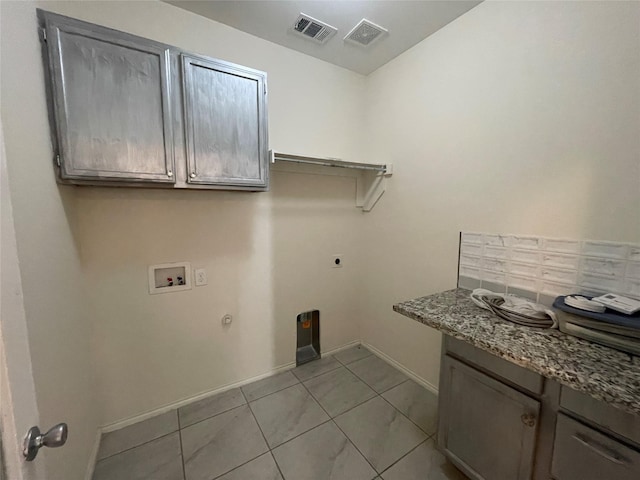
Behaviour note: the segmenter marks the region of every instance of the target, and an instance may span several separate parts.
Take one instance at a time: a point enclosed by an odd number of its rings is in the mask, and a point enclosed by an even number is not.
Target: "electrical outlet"
[[[344,264],[344,255],[340,254],[334,254],[331,258],[331,266],[334,268],[342,268]]]
[[[208,281],[205,269],[195,269],[194,276],[195,274],[195,285],[198,286],[203,286],[208,284]]]

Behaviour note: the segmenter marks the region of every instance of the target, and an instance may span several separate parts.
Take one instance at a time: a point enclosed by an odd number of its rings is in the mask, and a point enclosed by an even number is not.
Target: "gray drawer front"
[[[497,376],[532,393],[538,394],[542,394],[543,390],[544,378],[540,375],[481,350],[465,342],[456,339],[449,336],[445,336],[445,345],[446,351],[484,370],[493,376]]]
[[[640,417],[632,415],[593,398],[587,395],[563,386],[562,389],[560,405],[565,409],[608,430],[628,439],[640,446]]]
[[[640,453],[599,432],[588,427],[560,413],[557,420],[552,467],[552,475],[555,480],[637,480],[640,476]]]

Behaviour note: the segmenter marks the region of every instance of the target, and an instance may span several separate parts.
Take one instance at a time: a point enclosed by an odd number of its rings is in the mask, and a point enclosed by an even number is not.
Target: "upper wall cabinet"
[[[45,22],[53,105],[56,127],[61,179],[66,180],[87,180],[153,182],[175,183],[171,115],[169,61],[169,49],[158,44],[58,16],[45,15]]]
[[[202,188],[253,190],[266,190],[268,186],[268,160],[266,100],[266,74],[240,66],[183,52],[178,48],[44,11],[38,11],[44,45],[53,132],[60,181],[64,183],[102,185],[155,186],[170,188]]]
[[[183,54],[181,58],[182,62],[185,101],[187,158],[188,162],[188,182],[195,184],[211,184],[237,186],[267,187],[268,168],[266,118],[266,79],[264,73],[211,59]]]

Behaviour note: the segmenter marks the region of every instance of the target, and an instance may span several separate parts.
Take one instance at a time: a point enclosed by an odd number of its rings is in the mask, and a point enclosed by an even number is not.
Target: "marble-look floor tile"
[[[338,361],[345,365],[367,357],[373,353],[362,345],[358,345],[334,354],[334,356]]]
[[[409,380],[383,393],[382,396],[403,413],[424,431],[428,435],[435,433],[437,424],[437,419],[438,397],[434,394],[412,380]]]
[[[244,394],[249,402],[278,391],[300,382],[290,371],[285,371],[285,372],[274,375],[241,387]]]
[[[467,480],[467,477],[449,462],[441,453],[436,450],[433,440],[429,440],[422,444],[382,474],[383,480]]]
[[[376,397],[334,419],[338,425],[378,472],[382,472],[400,458],[426,439],[427,435],[381,397]]]
[[[244,405],[197,423],[181,430],[186,480],[210,480],[233,469],[266,452],[268,448],[257,424],[248,406]]]
[[[179,434],[177,431],[173,433],[97,462],[92,480],[183,480],[183,473]]]
[[[295,368],[292,371],[301,382],[335,369],[343,366],[332,356],[328,356],[310,362]]]
[[[178,412],[181,429],[205,419],[235,408],[246,403],[243,395],[239,388],[235,388],[207,398],[206,398],[180,408]]]
[[[332,422],[328,422],[280,446],[272,452],[286,479],[303,480],[370,480],[377,475],[376,473],[353,445]]]
[[[350,370],[377,392],[381,393],[407,380],[407,376],[375,355],[372,355],[347,365]]]
[[[167,412],[118,430],[106,433],[102,435],[98,456],[98,460],[103,459],[161,437],[178,430],[178,422],[176,410],[172,410]]]
[[[305,385],[311,393],[332,418],[362,403],[367,400],[376,396],[375,392],[346,368],[342,367],[340,368],[316,377],[304,382]]]
[[[274,460],[271,453],[269,452],[253,460],[216,479],[217,480],[282,480],[282,477]]]
[[[273,448],[294,437],[328,420],[327,415],[309,393],[302,384],[297,384],[279,392],[270,395],[250,403],[250,405],[270,447]]]

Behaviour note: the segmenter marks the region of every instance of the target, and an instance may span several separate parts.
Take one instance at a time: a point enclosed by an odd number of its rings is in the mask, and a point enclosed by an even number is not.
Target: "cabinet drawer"
[[[555,480],[603,480],[607,479],[624,480],[637,480],[640,476],[640,453],[603,434],[560,413],[557,420],[552,467],[552,475]]]
[[[618,409],[585,394],[576,391],[563,385],[562,390],[560,403],[561,407],[612,432],[630,440],[635,444],[640,445],[640,416],[636,416]]]
[[[538,394],[542,394],[544,380],[542,376],[534,372],[509,362],[503,359],[486,352],[470,344],[446,335],[444,339],[446,352],[474,366],[479,368],[492,376],[497,377],[522,388],[532,393]]]

